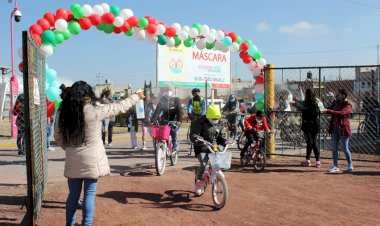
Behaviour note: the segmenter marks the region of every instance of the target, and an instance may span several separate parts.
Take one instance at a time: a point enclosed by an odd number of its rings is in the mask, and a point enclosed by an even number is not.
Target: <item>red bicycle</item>
[[[262,149],[262,142],[264,138],[264,132],[259,131],[261,132],[256,132],[257,134],[258,140],[254,146],[252,142],[252,144],[244,154],[244,156],[240,159],[241,161],[241,165],[242,167],[246,167],[252,159],[253,163],[253,166],[256,172],[260,172],[265,169],[266,164],[266,160],[267,158],[265,153]]]

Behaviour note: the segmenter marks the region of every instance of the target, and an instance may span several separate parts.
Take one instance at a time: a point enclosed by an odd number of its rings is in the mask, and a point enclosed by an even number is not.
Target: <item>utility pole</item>
[[[379,63],[380,65],[379,58],[379,44],[377,44],[377,71],[376,69],[377,73],[377,101],[380,102],[380,94],[379,96],[380,92],[379,88],[380,84],[380,80],[379,76],[380,78],[379,74],[380,68]]]

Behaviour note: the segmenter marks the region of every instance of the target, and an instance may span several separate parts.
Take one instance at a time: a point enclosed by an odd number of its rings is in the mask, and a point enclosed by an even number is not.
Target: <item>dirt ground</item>
[[[148,172],[142,173],[135,173],[124,176],[116,176],[104,177],[99,181],[96,202],[94,225],[242,225],[380,225],[380,220],[377,215],[380,209],[380,167],[378,163],[357,162],[354,174],[326,174],[327,165],[320,169],[299,167],[298,163],[299,159],[293,159],[276,157],[263,173],[253,173],[250,167],[240,169],[237,165],[237,159],[233,160],[235,164],[232,170],[226,173],[229,187],[229,200],[224,209],[217,211],[213,208],[211,197],[210,187],[202,197],[194,197],[193,188],[193,167],[170,170],[160,177]],[[65,182],[49,184],[45,198],[45,204],[37,225],[63,225],[65,213],[65,200],[67,196],[67,187]],[[82,214],[78,211],[79,220]]]

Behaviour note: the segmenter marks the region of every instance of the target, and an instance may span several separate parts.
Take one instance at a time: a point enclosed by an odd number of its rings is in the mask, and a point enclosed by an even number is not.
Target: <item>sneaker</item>
[[[202,195],[204,192],[203,186],[204,186],[203,180],[197,180],[195,184],[195,194],[198,196]]]
[[[139,149],[137,148],[139,147],[136,146],[132,147],[132,149]]]
[[[18,151],[18,155],[25,155],[25,152],[20,150]]]
[[[236,135],[234,135],[233,140],[237,141],[238,140],[238,136]]]
[[[139,150],[146,150],[147,149],[146,146],[144,146]]]
[[[112,145],[113,144],[110,143],[106,144],[107,147],[111,147]]]
[[[301,166],[305,166],[310,167],[311,165],[311,164],[310,160],[306,160],[301,162]]]
[[[347,172],[350,172],[348,173],[353,172],[353,165],[349,165],[348,170],[347,168]]]
[[[332,166],[329,170],[330,173],[335,173],[340,171],[338,167],[336,166]]]
[[[316,162],[316,167],[319,168],[321,167],[321,162],[319,161]]]
[[[51,151],[55,151],[55,149],[51,147],[50,147],[46,150]]]

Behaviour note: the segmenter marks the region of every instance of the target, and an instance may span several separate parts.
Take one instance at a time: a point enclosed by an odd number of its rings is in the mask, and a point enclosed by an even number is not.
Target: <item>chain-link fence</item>
[[[350,125],[352,132],[352,136],[349,141],[349,149],[353,154],[353,159],[364,160],[380,160],[380,152],[378,144],[380,135],[379,96],[379,74],[380,66],[377,65],[373,66],[355,66],[333,67],[313,67],[291,68],[275,68],[275,109],[265,109],[269,112],[274,112],[276,116],[275,124],[276,130],[276,154],[285,155],[304,155],[306,148],[306,144],[303,133],[301,130],[301,113],[289,104],[293,100],[303,100],[306,88],[312,89],[318,98],[326,108],[332,104],[339,89],[345,89],[348,94],[348,98],[352,105],[352,109],[350,117]],[[330,120],[330,115],[321,113],[319,117],[321,128],[318,139],[322,157],[331,157],[331,138],[328,132]]]
[[[45,56],[30,36],[28,32],[24,31],[23,34],[24,83],[24,98],[25,132],[25,140],[27,164],[28,196],[29,198],[28,208],[29,218],[29,224],[34,226],[34,221],[41,209],[44,193],[47,183],[47,171],[48,167],[47,160],[47,127],[45,87]]]

